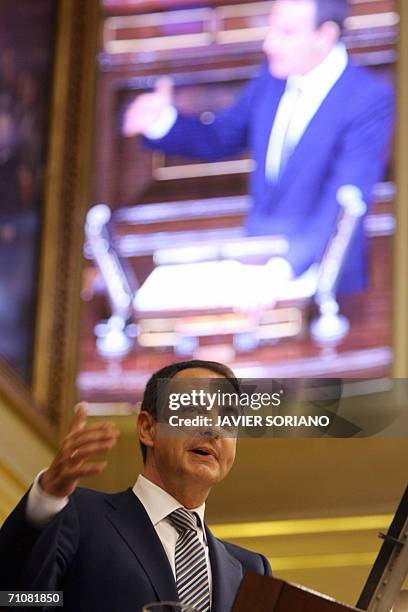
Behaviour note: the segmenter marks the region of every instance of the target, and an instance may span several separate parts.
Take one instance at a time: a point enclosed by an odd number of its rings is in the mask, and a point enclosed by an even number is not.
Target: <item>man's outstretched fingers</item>
[[[101,427],[91,429],[87,427],[79,432],[71,435],[67,436],[64,442],[64,446],[68,451],[68,452],[90,442],[107,441],[113,439],[117,439],[120,431],[117,429]]]
[[[166,76],[161,76],[156,80],[155,87],[155,92],[164,98],[168,104],[172,104],[174,95],[174,82],[170,77]]]
[[[75,463],[80,462],[88,458],[93,455],[104,453],[110,451],[116,443],[116,438],[111,440],[107,441],[94,442],[86,444],[76,449],[70,454],[69,459],[70,463]]]
[[[119,431],[112,422],[106,422],[90,426],[86,425],[87,413],[87,406],[84,401],[76,406],[76,412],[69,433],[65,437],[51,465],[41,477],[40,484],[45,492],[58,497],[65,497],[74,492],[80,478],[101,473],[107,465],[107,461],[84,463],[89,459],[103,453],[109,452],[117,442]]]
[[[96,434],[103,433],[110,435],[111,432],[117,432],[119,431],[113,422],[105,422],[92,425],[87,425],[78,429],[74,431],[69,431],[69,433],[65,436],[64,441],[68,443],[74,443],[83,437],[93,433],[91,432],[96,432]]]
[[[86,463],[72,471],[72,477],[77,479],[88,476],[100,474],[106,467],[108,462],[106,461],[102,461],[100,462]]]
[[[69,433],[73,433],[79,431],[84,428],[86,424],[87,414],[87,402],[83,402],[78,403],[75,407],[75,413],[70,429]]]

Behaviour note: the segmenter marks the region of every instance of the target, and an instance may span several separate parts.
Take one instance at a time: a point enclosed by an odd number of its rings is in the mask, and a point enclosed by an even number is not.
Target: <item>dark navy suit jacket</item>
[[[2,567],[0,574],[0,590],[64,590],[64,610],[71,612],[140,612],[145,603],[163,600],[178,601],[174,577],[163,547],[143,506],[131,489],[117,494],[106,494],[80,488],[75,491],[66,507],[43,529],[34,528],[25,518],[26,495],[4,524],[0,532],[0,559]],[[239,586],[246,570],[269,575],[271,570],[266,557],[216,539],[206,527],[212,573],[212,612],[230,612]]]
[[[298,276],[312,264],[320,260],[335,226],[339,210],[336,198],[338,188],[346,184],[353,184],[360,188],[366,201],[370,204],[374,184],[383,178],[394,121],[394,92],[390,85],[368,70],[349,63],[345,70],[317,111],[290,158],[278,182],[271,185],[265,178],[265,161],[271,130],[279,103],[285,89],[286,82],[272,77],[265,65],[258,77],[249,84],[233,106],[218,114],[212,124],[206,126],[196,118],[180,115],[172,129],[164,138],[153,141],[145,139],[145,145],[171,153],[213,161],[233,156],[248,148],[257,164],[250,178],[250,191],[253,198],[253,206],[247,218],[246,227],[249,235],[285,234],[289,238],[290,248],[288,259]],[[341,289],[347,291],[357,291],[365,286],[365,269],[366,243],[361,223],[356,233],[344,272]]]

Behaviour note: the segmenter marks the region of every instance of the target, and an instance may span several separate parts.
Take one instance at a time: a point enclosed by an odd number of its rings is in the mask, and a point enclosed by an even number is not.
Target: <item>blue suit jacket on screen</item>
[[[71,612],[140,612],[144,604],[156,601],[178,601],[174,577],[163,547],[143,506],[131,489],[117,494],[105,494],[86,489],[77,489],[71,497],[68,505],[43,529],[36,529],[25,519],[26,495],[0,529],[0,560],[3,567],[0,573],[0,590],[64,590],[64,610]],[[265,557],[242,548],[216,539],[206,527],[212,573],[212,612],[230,612],[240,583],[246,570],[271,575],[271,569]]]
[[[180,115],[172,129],[164,138],[153,141],[145,139],[145,145],[171,153],[213,161],[231,157],[248,148],[257,164],[250,177],[250,191],[253,198],[253,205],[245,223],[249,235],[285,234],[289,238],[290,250],[288,258],[298,276],[312,264],[320,260],[335,226],[339,210],[336,198],[338,188],[346,184],[353,184],[360,188],[366,201],[370,203],[375,183],[383,178],[394,121],[394,90],[382,79],[368,70],[349,63],[345,70],[315,114],[290,158],[278,182],[272,184],[265,179],[265,161],[271,131],[279,103],[285,89],[286,82],[272,77],[265,65],[258,77],[249,84],[233,106],[218,114],[212,124],[204,125],[197,118]],[[361,222],[348,255],[340,289],[344,291],[357,291],[365,286],[366,242]]]

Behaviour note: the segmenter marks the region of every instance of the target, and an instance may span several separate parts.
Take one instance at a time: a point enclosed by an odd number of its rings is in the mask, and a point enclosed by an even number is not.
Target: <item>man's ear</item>
[[[146,411],[141,411],[138,416],[137,423],[137,428],[140,442],[146,446],[152,448],[154,445],[156,434],[156,421],[152,415]]]
[[[333,21],[327,21],[321,25],[319,29],[320,39],[321,45],[328,49],[330,49],[339,41],[341,34],[338,24]]]

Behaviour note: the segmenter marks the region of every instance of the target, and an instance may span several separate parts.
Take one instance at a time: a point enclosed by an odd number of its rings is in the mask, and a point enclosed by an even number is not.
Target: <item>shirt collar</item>
[[[167,518],[168,515],[175,510],[184,506],[163,489],[142,475],[139,475],[133,489],[133,491],[140,501],[148,514],[150,519],[155,527],[161,521]],[[197,513],[204,536],[206,541],[206,534],[204,524],[205,502],[198,507],[193,509],[188,509],[188,511]]]
[[[300,76],[292,76],[287,79],[287,87],[300,89],[303,91],[329,91],[342,74],[346,67],[348,62],[348,55],[347,50],[344,44],[339,41],[333,48],[323,61],[311,71],[304,75]]]

